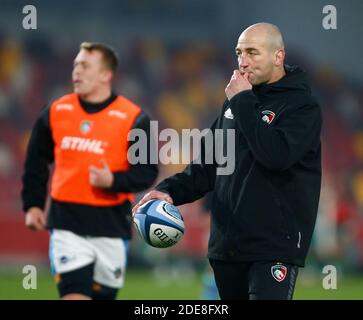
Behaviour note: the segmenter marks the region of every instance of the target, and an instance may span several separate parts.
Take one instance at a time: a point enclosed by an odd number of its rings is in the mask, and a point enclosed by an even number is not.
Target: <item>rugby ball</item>
[[[153,199],[140,206],[134,215],[133,221],[141,237],[150,245],[157,248],[164,248],[172,246],[179,242],[184,233],[184,222],[180,211],[173,205],[165,201],[157,199]]]

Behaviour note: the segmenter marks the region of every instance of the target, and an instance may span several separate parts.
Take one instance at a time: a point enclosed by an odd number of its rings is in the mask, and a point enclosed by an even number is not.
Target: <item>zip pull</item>
[[[297,248],[301,249],[300,248],[301,237],[301,233],[299,230],[298,235],[298,239]]]

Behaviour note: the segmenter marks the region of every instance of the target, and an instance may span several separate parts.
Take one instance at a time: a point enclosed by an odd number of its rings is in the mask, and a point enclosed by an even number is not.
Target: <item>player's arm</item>
[[[47,195],[47,185],[49,177],[49,164],[53,162],[54,158],[54,142],[51,133],[49,123],[49,107],[44,107],[33,128],[27,149],[22,180],[23,185],[21,193],[23,209],[26,214],[25,220],[27,227],[37,230],[43,229],[45,226],[45,220],[44,211]]]
[[[172,203],[177,206],[186,203],[192,202],[203,197],[205,194],[214,189],[216,170],[216,163],[206,163],[205,159],[214,159],[214,157],[207,156],[207,153],[214,152],[213,146],[205,146],[205,138],[202,137],[200,154],[197,160],[193,161],[187,166],[183,172],[174,175],[164,180],[156,186],[154,190],[145,195],[133,209],[133,212],[136,212],[137,208],[146,202],[152,199],[160,199]],[[215,126],[217,121],[216,120],[210,130],[214,133]]]
[[[238,127],[247,139],[250,149],[257,161],[269,169],[279,171],[285,170],[300,160],[315,141],[319,141],[322,122],[320,107],[313,101],[297,102],[292,100],[291,105],[287,106],[281,115],[276,119],[277,123],[269,124],[262,120],[262,115],[255,111],[260,109],[261,103],[252,90],[248,90],[235,95],[230,101],[230,105]]]
[[[154,190],[168,194],[171,198],[176,206],[195,201],[203,197],[205,194],[214,189],[216,170],[215,164],[207,164],[202,160],[201,162],[198,158],[198,161],[194,161],[185,168],[185,170],[170,177],[164,180],[154,188],[156,189]],[[203,141],[201,151],[202,155],[202,159],[205,159],[204,144]]]
[[[148,156],[147,163],[143,164],[139,163],[130,166],[128,171],[117,171],[113,172],[113,181],[111,186],[107,190],[114,192],[129,192],[133,193],[142,191],[150,187],[155,181],[157,177],[158,173],[158,168],[157,164],[152,164],[149,157],[149,151]],[[147,138],[147,145],[145,150],[150,150],[150,135],[152,134],[150,131],[150,118],[146,113],[142,112],[138,117],[133,125],[133,129],[139,129],[143,130],[146,134]],[[130,142],[129,147],[134,143],[136,142]]]

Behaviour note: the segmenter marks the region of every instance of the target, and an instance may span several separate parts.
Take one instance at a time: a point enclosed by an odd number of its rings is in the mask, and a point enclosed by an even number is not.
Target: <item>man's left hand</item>
[[[252,86],[248,80],[248,74],[246,73],[242,75],[239,70],[234,70],[232,77],[225,90],[226,95],[228,99],[229,100],[230,100],[237,94],[243,91],[252,89]]]
[[[111,187],[111,186],[113,182],[113,174],[109,167],[104,159],[103,158],[100,162],[101,164],[101,168],[96,167],[92,165],[89,168],[89,181],[92,186],[102,188],[106,188]]]

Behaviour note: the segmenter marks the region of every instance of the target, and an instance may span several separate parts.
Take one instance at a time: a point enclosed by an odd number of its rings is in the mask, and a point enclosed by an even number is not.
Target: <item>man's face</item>
[[[83,49],[81,49],[74,61],[72,76],[74,91],[82,96],[87,95],[96,91],[99,86],[107,82],[107,74],[108,70],[104,68],[102,53],[96,50],[90,51]]]
[[[236,48],[236,53],[238,60],[239,69],[242,74],[248,73],[248,80],[252,85],[256,85],[269,82],[272,76],[274,66],[275,54],[268,45],[263,36],[259,35],[254,32],[251,33],[247,32],[243,32],[239,38]]]

